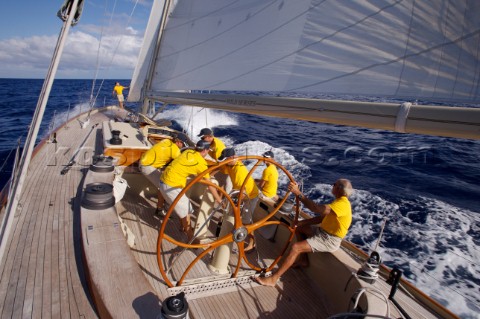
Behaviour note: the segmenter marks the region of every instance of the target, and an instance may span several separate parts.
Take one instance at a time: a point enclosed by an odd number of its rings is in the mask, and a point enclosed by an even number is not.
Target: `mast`
[[[33,151],[43,117],[50,92],[60,60],[70,27],[79,20],[80,9],[79,4],[81,0],[67,0],[59,12],[59,17],[62,13],[61,19],[64,20],[57,42],[56,46],[37,104],[32,120],[27,138],[25,142],[24,150],[20,159],[16,177],[11,187],[11,193],[13,197],[9,198],[4,217],[0,230],[0,262],[3,258],[3,255],[5,251],[6,243],[8,239],[13,218],[19,202],[24,182],[27,174]]]

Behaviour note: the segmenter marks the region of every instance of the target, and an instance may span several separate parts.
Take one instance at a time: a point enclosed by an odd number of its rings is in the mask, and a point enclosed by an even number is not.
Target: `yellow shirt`
[[[277,195],[278,179],[278,172],[275,165],[271,164],[267,166],[267,168],[263,171],[262,176],[262,180],[266,181],[262,189],[262,193],[267,197],[273,197]]]
[[[178,187],[185,188],[187,181],[188,176],[195,176],[201,173],[207,169],[207,164],[205,160],[200,153],[194,150],[186,150],[178,157],[171,162],[167,167],[161,176],[160,179],[162,182],[172,187]],[[209,178],[209,174],[207,174],[203,177]]]
[[[116,85],[113,90],[115,91],[117,95],[122,95],[123,93],[123,89],[126,88],[120,85]]]
[[[215,162],[209,161],[207,159],[207,164],[210,165],[216,165],[219,157],[220,157],[221,153],[225,148],[225,144],[220,140],[218,138],[214,137],[212,142],[210,146],[211,151],[208,152],[208,155],[215,160]]]
[[[242,186],[245,179],[248,174],[248,170],[244,164],[238,160],[234,166],[225,166],[232,181],[233,189],[240,190],[241,186]],[[259,193],[258,189],[252,177],[250,176],[246,183],[245,188],[245,192],[250,199],[257,197]]]
[[[220,157],[221,153],[226,147],[224,143],[220,140],[218,138],[214,137],[210,147],[211,151],[209,151],[209,155],[216,160]]]
[[[140,164],[144,166],[151,166],[157,168],[162,168],[171,161],[179,156],[181,152],[178,146],[173,142],[169,139],[164,139],[157,143],[153,147],[143,154],[140,160]]]
[[[341,238],[345,237],[351,224],[352,218],[351,204],[346,196],[341,197],[336,199],[328,205],[333,211],[329,214],[322,220],[321,227],[323,229],[330,234]]]

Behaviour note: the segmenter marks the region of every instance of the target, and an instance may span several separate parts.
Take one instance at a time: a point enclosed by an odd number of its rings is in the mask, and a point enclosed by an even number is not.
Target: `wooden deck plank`
[[[27,317],[31,317],[33,310],[34,292],[36,276],[36,265],[38,258],[38,251],[39,243],[38,238],[40,237],[40,233],[42,224],[42,220],[41,215],[37,211],[36,217],[33,221],[35,225],[32,238],[32,244],[29,262],[28,263],[28,271],[27,284],[25,294],[25,299],[23,303],[23,316]]]
[[[68,287],[66,261],[66,245],[65,230],[69,225],[66,216],[69,213],[70,209],[67,199],[66,193],[66,189],[68,186],[69,179],[71,174],[65,174],[61,180],[61,188],[55,202],[55,207],[60,212],[59,221],[59,233],[58,231],[59,239],[59,244],[58,267],[59,273],[59,285],[60,307],[60,314],[62,318],[67,318],[71,317],[68,292]]]
[[[18,209],[15,213],[11,231],[0,272],[0,317],[5,318],[18,317],[39,318],[43,317],[82,318],[96,318],[87,289],[82,267],[81,252],[78,245],[79,239],[79,231],[75,231],[74,212],[68,201],[76,196],[78,185],[84,174],[73,169],[64,176],[60,175],[62,160],[66,162],[66,158],[58,158],[56,167],[47,166],[54,159],[48,156],[53,144],[45,144],[32,159],[30,168],[25,182]],[[72,142],[71,154],[84,139],[77,138],[86,132],[80,128],[77,121],[73,119],[68,132],[62,128],[58,131],[57,138],[66,144]],[[104,114],[92,114],[92,124],[108,119]],[[94,139],[87,144],[93,149]]]
[[[44,246],[44,254],[43,265],[41,265],[43,270],[42,301],[42,317],[48,318],[52,318],[52,308],[53,296],[56,292],[52,290],[55,286],[52,282],[52,261],[53,257],[52,240],[54,228],[54,211],[48,210],[44,212],[47,221],[44,241],[39,244]]]
[[[61,318],[60,303],[60,293],[59,276],[60,272],[59,265],[59,249],[60,219],[60,214],[59,209],[54,207],[45,208],[50,210],[52,215],[52,222],[51,245],[50,244],[51,253],[50,274],[52,291],[51,292],[51,314],[53,318]],[[57,183],[53,186],[53,192],[51,192],[50,203],[55,203],[56,199],[58,196],[57,192],[59,191],[58,186],[59,184],[57,179]]]
[[[38,199],[41,199],[41,196],[37,194],[35,190],[39,187],[41,187],[43,182],[41,178],[45,178],[44,174],[40,174],[41,170],[30,170],[31,175],[27,176],[27,181],[25,189],[25,193],[21,198],[21,202],[22,204],[17,211],[17,219],[16,228],[20,233],[27,231],[29,235],[33,234],[27,229],[33,224],[32,219],[37,217],[37,213],[33,213],[38,211]],[[22,311],[18,309],[23,307],[23,297],[25,293],[26,280],[27,276],[21,275],[28,271],[28,261],[30,257],[31,242],[25,239],[23,240],[14,236],[16,239],[15,245],[11,245],[11,249],[16,245],[15,254],[22,254],[22,265],[15,265],[16,268],[21,269],[22,273],[19,278],[19,281],[17,285],[17,289],[9,292],[16,295],[15,301],[15,314]],[[35,199],[33,200],[24,200],[27,199]]]
[[[46,248],[44,244],[45,241],[48,221],[48,216],[42,215],[39,237],[37,238],[38,242],[37,253],[37,260],[35,268],[35,285],[33,293],[33,297],[32,318],[42,318],[43,291],[43,284],[45,280],[44,275],[44,264],[45,252]]]
[[[23,224],[21,229],[21,233],[20,239],[22,243],[18,245],[17,252],[18,257],[14,266],[18,272],[18,278],[15,289],[12,288],[11,295],[15,297],[12,312],[12,317],[16,317],[21,316],[23,308],[23,303],[27,281],[28,269],[28,263],[30,256],[33,232],[31,228],[35,224],[32,222],[32,218],[27,218]],[[27,209],[24,212],[24,214],[31,214],[33,213]],[[38,213],[32,212],[36,215]]]
[[[18,289],[16,296],[16,304],[14,313],[14,317],[26,316],[31,315],[33,300],[33,289],[35,281],[35,276],[34,266],[37,260],[37,254],[38,242],[35,236],[33,236],[39,233],[34,229],[39,229],[39,225],[37,228],[37,222],[39,218],[40,220],[42,215],[41,211],[45,204],[48,200],[47,196],[41,196],[41,200],[38,202],[30,202],[30,205],[26,209],[26,214],[29,214],[30,226],[28,230],[29,236],[30,238],[25,242],[24,257],[21,267],[24,269],[24,273],[20,274],[20,278],[25,281],[25,286],[16,288]],[[50,178],[48,174],[44,174],[45,178],[37,180],[35,183],[30,183],[34,189],[43,189],[43,185],[48,184]],[[32,277],[28,276],[32,273]]]
[[[1,296],[0,303],[0,307],[1,309],[0,314],[3,317],[8,317],[11,313],[12,309],[10,307],[12,306],[9,293],[12,288],[10,281],[11,277],[14,276],[14,270],[13,266],[17,247],[19,242],[15,241],[12,245],[7,246],[5,252],[3,260],[1,261],[0,274],[1,274],[0,281],[0,292]],[[12,228],[10,236],[18,239],[19,233],[19,224],[21,221],[21,213],[19,218],[16,213],[13,219]],[[17,210],[18,212],[21,208],[21,204],[20,206]]]
[[[9,317],[13,315],[16,306],[18,307],[18,301],[16,305],[14,301],[17,293],[18,284],[19,280],[24,281],[20,278],[21,264],[20,264],[23,258],[25,249],[27,228],[30,225],[28,217],[29,202],[22,203],[15,214],[15,223],[14,221],[15,228],[12,236],[17,240],[11,247],[7,258],[10,260],[10,271],[7,278],[4,278],[8,284],[8,289],[6,292],[6,297],[2,315]],[[38,176],[33,173],[33,177]],[[33,180],[31,184],[36,184]]]

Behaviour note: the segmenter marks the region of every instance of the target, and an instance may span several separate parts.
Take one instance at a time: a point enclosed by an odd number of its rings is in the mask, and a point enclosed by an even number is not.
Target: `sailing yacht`
[[[473,1],[384,1],[258,0],[230,1],[154,0],[138,63],[132,78],[129,101],[141,101],[139,116],[114,107],[96,109],[75,118],[55,132],[62,144],[75,150],[61,175],[54,166],[48,166],[49,155],[56,146],[52,139],[37,145],[33,158],[33,144],[27,145],[12,185],[2,224],[1,249],[0,307],[2,317],[165,318],[354,318],[458,318],[455,314],[402,278],[402,269],[382,266],[377,252],[365,253],[346,240],[337,252],[310,254],[309,268],[288,271],[275,288],[259,286],[251,276],[267,276],[278,267],[294,239],[295,228],[299,219],[311,217],[287,190],[276,203],[263,199],[251,214],[251,223],[243,224],[241,216],[248,201],[241,191],[228,193],[215,182],[205,181],[202,177],[224,166],[227,162],[214,166],[191,180],[170,207],[165,217],[154,215],[156,191],[139,171],[138,161],[143,153],[159,140],[173,138],[180,133],[143,114],[155,114],[156,103],[190,105],[243,113],[412,133],[475,139],[480,137],[479,82],[480,6]],[[192,202],[193,241],[180,231],[174,212],[176,203],[184,193]],[[252,162],[250,175],[266,160],[276,165],[282,176],[291,182],[296,179],[281,164],[254,154],[246,154],[238,159]],[[225,198],[224,206],[216,207],[205,186],[215,187]],[[62,34],[67,33],[78,4],[71,0]],[[249,234],[255,234],[256,251],[248,255],[244,250],[244,243]],[[40,119],[45,103],[39,102],[35,118]],[[71,168],[82,159],[92,159],[77,169]],[[420,105],[416,100],[429,101],[434,105]],[[47,85],[41,96],[49,96]]]

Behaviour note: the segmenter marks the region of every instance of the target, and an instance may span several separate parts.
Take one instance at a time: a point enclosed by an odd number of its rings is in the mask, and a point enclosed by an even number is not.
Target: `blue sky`
[[[84,0],[83,14],[78,25],[70,29],[69,35],[59,67],[56,78],[94,78],[98,55],[99,65],[98,78],[125,79],[130,79],[137,58],[153,0]],[[0,11],[0,78],[44,78],[48,69],[62,23],[56,15],[64,0],[21,0],[15,1],[5,0]],[[97,55],[100,44],[102,54]],[[135,10],[130,20],[130,15],[135,6]]]

